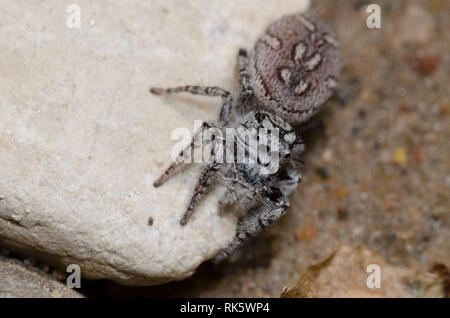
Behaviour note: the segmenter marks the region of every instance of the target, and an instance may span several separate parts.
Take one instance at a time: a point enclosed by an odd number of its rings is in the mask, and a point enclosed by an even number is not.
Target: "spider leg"
[[[219,121],[224,124],[228,123],[231,114],[232,104],[232,98],[231,94],[227,91],[221,88],[217,87],[211,87],[191,85],[186,85],[188,86],[183,86],[165,89],[161,88],[150,88],[150,92],[157,95],[163,94],[167,94],[185,92],[197,95],[211,96],[213,97],[217,96],[221,97],[223,103],[219,115]]]
[[[185,213],[180,221],[180,225],[185,225],[193,213],[195,208],[198,204],[202,196],[208,189],[212,183],[214,179],[216,173],[219,168],[219,164],[214,163],[209,165],[203,170],[201,174],[198,182],[195,188],[194,193],[189,204]]]
[[[247,51],[245,49],[241,49],[239,50],[238,59],[239,71],[241,86],[242,84],[242,95],[246,97],[248,97],[254,94],[253,88],[251,86],[249,72],[248,70],[249,66],[249,60],[247,55]]]
[[[257,235],[261,231],[276,221],[284,215],[289,205],[286,198],[285,202],[277,206],[262,205],[250,211],[245,216],[241,217],[237,225],[236,234],[229,246],[217,254],[212,260],[213,263],[219,263],[225,259],[238,247],[246,240]]]
[[[170,165],[165,171],[154,183],[154,187],[158,187],[162,185],[178,167],[184,163],[195,147],[195,145],[200,136],[203,135],[204,131],[209,128],[214,127],[214,124],[210,122],[203,122],[202,126],[197,130],[192,139],[190,145],[186,146],[178,155],[177,157]]]
[[[219,201],[220,204],[234,204],[238,199],[236,193],[236,188],[239,181],[238,173],[235,165],[233,163],[230,167],[229,171],[230,175],[230,179],[227,187],[226,188],[225,193],[224,193]]]

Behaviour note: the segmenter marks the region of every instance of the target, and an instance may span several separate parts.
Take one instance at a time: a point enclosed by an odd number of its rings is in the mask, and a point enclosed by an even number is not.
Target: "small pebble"
[[[337,218],[339,221],[343,221],[348,219],[348,211],[346,209],[342,208],[338,208],[337,211]]]
[[[345,188],[339,188],[334,191],[335,195],[338,199],[341,199],[349,195],[349,193],[347,189]]]
[[[325,167],[319,167],[316,169],[316,173],[322,178],[320,179],[327,180],[329,178],[330,174],[327,168]]]
[[[392,210],[392,209],[394,206],[394,204],[392,200],[388,199],[385,202],[385,210],[388,211]]]
[[[296,228],[295,234],[296,238],[302,241],[310,242],[317,234],[318,230],[317,229],[314,225],[310,224],[311,225],[303,225]]]
[[[407,113],[411,112],[412,109],[410,105],[406,104],[402,104],[400,107],[400,111],[403,113]]]
[[[322,159],[326,162],[328,162],[332,160],[333,156],[333,151],[330,149],[328,149],[324,151],[322,155]]]
[[[374,97],[372,93],[368,90],[363,90],[360,95],[361,100],[364,102],[368,103],[372,103],[374,101]]]
[[[406,165],[407,161],[407,157],[405,149],[401,147],[397,147],[399,148],[396,148],[393,154],[392,158],[395,163],[401,167],[403,167]]]
[[[422,148],[418,147],[413,150],[413,155],[415,162],[419,164],[423,163],[424,159],[424,153]]]
[[[19,214],[14,211],[11,215],[12,219],[17,222],[20,222],[22,219],[23,218],[22,215]]]
[[[436,55],[427,55],[429,56],[419,57],[417,59],[417,68],[420,73],[425,76],[431,76],[436,70],[440,65],[442,63],[442,59],[440,56]]]
[[[361,129],[360,127],[353,127],[351,132],[353,136],[357,136],[359,133]]]

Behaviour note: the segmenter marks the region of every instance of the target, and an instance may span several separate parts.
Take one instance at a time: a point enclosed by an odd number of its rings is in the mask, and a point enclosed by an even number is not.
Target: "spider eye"
[[[269,200],[272,202],[278,203],[282,201],[283,194],[281,192],[279,188],[271,188],[271,191],[269,195],[268,196]]]

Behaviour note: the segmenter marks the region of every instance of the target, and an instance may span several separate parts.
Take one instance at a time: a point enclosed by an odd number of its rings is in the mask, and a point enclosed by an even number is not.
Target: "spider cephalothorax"
[[[234,104],[230,93],[217,87],[185,86],[167,89],[151,88],[151,92],[155,94],[186,92],[202,95],[222,97],[223,102],[217,123],[205,122],[195,134],[190,145],[185,148],[153,186],[160,186],[176,168],[185,162],[200,139],[213,127],[220,135],[209,139],[211,159],[206,163],[187,209],[180,222],[184,226],[190,218],[201,197],[216,180],[227,188],[220,202],[227,204],[237,204],[247,212],[238,221],[236,236],[227,248],[219,253],[213,260],[219,261],[225,258],[246,239],[255,235],[262,229],[279,219],[289,206],[288,197],[295,189],[301,178],[299,170],[300,155],[304,148],[302,140],[292,128],[291,124],[297,127],[310,118],[331,95],[339,74],[339,53],[337,47],[337,42],[326,25],[316,18],[300,14],[284,17],[269,26],[263,36],[259,39],[249,57],[244,49],[239,50],[238,60],[239,72],[242,89],[239,99]],[[231,146],[226,141],[231,127],[233,136]]]
[[[262,111],[258,112],[250,111],[242,120],[239,127],[233,131],[235,141],[231,147],[225,147],[225,154],[232,151],[233,162],[224,164],[219,171],[219,180],[226,185],[227,189],[221,200],[224,204],[238,204],[246,210],[261,204],[272,207],[281,207],[285,208],[288,206],[287,197],[294,189],[300,178],[297,169],[300,154],[303,150],[303,143],[288,124],[276,115]]]

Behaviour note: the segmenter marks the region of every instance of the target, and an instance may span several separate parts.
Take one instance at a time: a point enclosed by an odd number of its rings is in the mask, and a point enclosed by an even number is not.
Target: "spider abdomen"
[[[328,26],[318,19],[301,14],[297,14],[284,17],[269,25],[265,33],[257,42],[251,56],[250,69],[250,75],[257,101],[261,108],[273,112],[291,124],[297,125],[309,119],[331,95],[333,89],[336,85],[340,69],[338,45]]]

